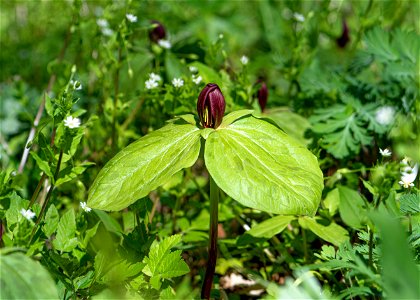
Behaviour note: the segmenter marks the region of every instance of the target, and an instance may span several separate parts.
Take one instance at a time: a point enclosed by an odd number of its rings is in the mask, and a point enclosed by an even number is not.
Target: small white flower
[[[172,81],[173,86],[177,88],[179,88],[183,86],[184,85],[184,81],[180,78],[174,78]]]
[[[418,164],[417,164],[412,168],[407,165],[403,170],[401,173],[401,179],[399,182],[399,184],[405,188],[413,187],[414,185],[413,181],[414,182],[417,176],[418,172]]]
[[[87,206],[87,203],[85,202],[80,202],[80,205],[82,209],[86,212],[90,212],[91,210],[91,208]]]
[[[197,85],[201,83],[202,79],[202,78],[203,77],[199,76],[192,75],[192,81]]]
[[[25,210],[23,207],[20,211],[20,212],[23,216],[24,217],[28,220],[30,220],[35,217],[35,213],[30,210],[31,209]]]
[[[191,73],[195,73],[198,72],[198,71],[197,67],[193,66],[189,66],[189,69]]]
[[[68,116],[64,121],[64,125],[70,129],[77,128],[81,125],[81,122],[79,118],[73,118],[72,116]]]
[[[158,82],[154,80],[150,79],[145,82],[146,89],[153,89],[158,87]]]
[[[375,119],[379,124],[384,125],[390,125],[394,120],[395,111],[393,107],[389,106],[384,106],[377,109],[375,115]]]
[[[392,152],[388,149],[386,148],[382,150],[380,147],[379,151],[380,153],[383,157],[387,157],[391,156]]]
[[[72,85],[73,85],[74,90],[81,90],[82,88],[82,84],[78,81],[77,80],[75,81],[71,80],[70,83]]]
[[[136,16],[132,14],[126,14],[126,18],[127,18],[129,22],[133,23],[137,22],[137,16]]]
[[[221,33],[220,35],[219,33],[219,39],[223,39],[224,37],[225,36]]]
[[[305,21],[305,17],[301,14],[296,12],[292,14],[294,15],[293,16],[296,21],[300,22],[304,22]]]
[[[107,20],[105,19],[98,19],[96,22],[99,27],[104,28],[108,28],[109,26],[109,24]]]
[[[105,36],[112,36],[114,32],[113,31],[112,29],[108,28],[102,28],[102,34]]]
[[[158,75],[154,73],[150,73],[149,75],[149,79],[153,81],[161,81],[161,77]]]
[[[240,60],[243,65],[247,65],[249,61],[248,57],[244,55],[240,58]]]
[[[172,48],[171,47],[171,43],[168,40],[162,39],[158,41],[158,45],[163,48],[168,49]]]

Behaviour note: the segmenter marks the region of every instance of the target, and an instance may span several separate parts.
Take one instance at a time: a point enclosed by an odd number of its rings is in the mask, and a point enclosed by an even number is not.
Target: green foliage
[[[1,296],[4,299],[59,299],[55,284],[48,271],[38,262],[34,261],[23,254],[15,251],[17,249],[9,248],[5,248],[1,250],[0,261],[0,271],[1,278],[0,282]]]

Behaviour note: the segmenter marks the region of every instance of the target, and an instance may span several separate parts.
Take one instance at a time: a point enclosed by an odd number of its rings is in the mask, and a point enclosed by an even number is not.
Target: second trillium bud
[[[200,121],[201,125],[206,128],[217,128],[221,123],[224,115],[225,109],[225,100],[223,95],[220,89],[217,84],[209,83],[201,92],[198,98],[197,107],[198,114]]]

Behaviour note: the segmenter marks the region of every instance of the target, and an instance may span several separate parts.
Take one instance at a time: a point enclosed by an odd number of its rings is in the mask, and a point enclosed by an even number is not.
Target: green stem
[[[39,193],[40,189],[42,186],[46,178],[47,177],[45,173],[43,173],[34,192],[31,198],[30,203],[28,207],[28,209],[30,209],[34,203]]]
[[[373,268],[373,229],[371,228],[369,232],[369,238],[368,245],[369,249],[368,256],[368,265],[372,270]]]
[[[304,261],[306,262],[308,261],[308,257],[307,242],[306,231],[303,227],[302,229],[303,244],[304,256]]]
[[[122,49],[120,46],[118,49],[118,59],[117,68],[115,72],[114,81],[114,101],[113,105],[112,124],[112,137],[111,135],[112,140],[111,141],[113,150],[116,151],[117,147],[117,137],[118,139],[117,132],[117,109],[118,101],[119,87],[119,83],[120,67],[122,59]]]
[[[215,271],[217,256],[217,246],[218,224],[218,212],[219,192],[219,188],[210,175],[210,217],[209,250],[209,255],[206,272],[205,274],[203,288],[202,286],[201,297],[203,299],[210,299],[211,290],[213,283],[213,279]]]

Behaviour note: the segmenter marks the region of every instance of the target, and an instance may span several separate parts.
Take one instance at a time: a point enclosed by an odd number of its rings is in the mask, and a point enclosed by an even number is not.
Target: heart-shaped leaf
[[[128,146],[122,150],[105,165],[98,175],[89,191],[88,206],[97,209],[116,211],[125,208],[139,199],[145,196],[151,191],[163,184],[177,172],[194,164],[198,157],[200,149],[200,131],[196,126],[189,124],[181,124],[171,123],[160,129],[154,131]]]
[[[206,141],[205,152],[205,162],[208,170],[219,187],[231,197],[246,206],[271,213],[291,215],[314,215],[319,204],[323,187],[323,176],[315,156],[301,144],[288,136],[281,130],[267,121],[250,116],[238,120],[225,127],[220,127],[209,135]]]

